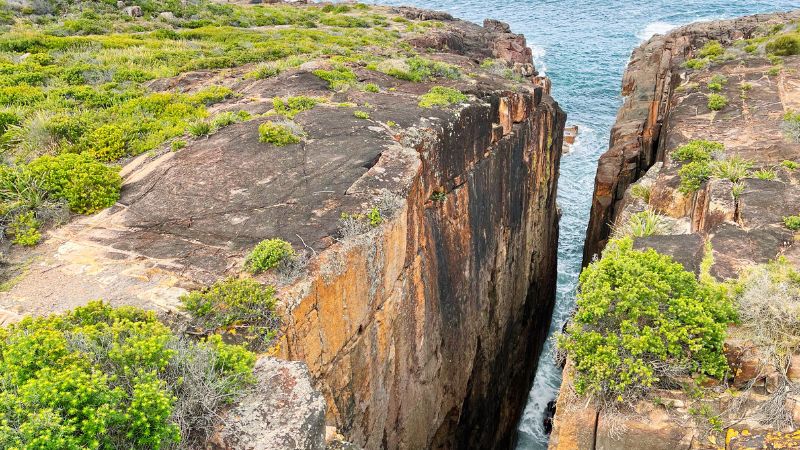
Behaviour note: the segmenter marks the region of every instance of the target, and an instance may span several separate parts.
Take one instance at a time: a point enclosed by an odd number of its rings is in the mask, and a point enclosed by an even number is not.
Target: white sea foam
[[[665,34],[671,30],[677,27],[677,25],[661,21],[657,21],[649,24],[643,29],[636,33],[636,37],[642,41],[648,40],[653,36],[657,34]]]
[[[546,54],[546,50],[542,47],[535,45],[530,45],[532,52],[532,58],[535,66],[540,75],[545,76],[546,74],[547,67],[545,63],[544,58]]]

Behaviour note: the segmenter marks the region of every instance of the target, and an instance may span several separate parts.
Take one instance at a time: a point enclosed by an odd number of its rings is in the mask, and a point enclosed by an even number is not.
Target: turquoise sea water
[[[534,54],[537,69],[552,79],[554,97],[568,114],[568,124],[577,124],[580,128],[579,139],[572,153],[562,159],[558,198],[563,214],[560,226],[558,296],[551,331],[560,329],[573,307],[575,290],[580,269],[584,236],[587,225],[597,159],[607,148],[609,134],[621,99],[619,92],[623,71],[633,48],[656,33],[663,33],[676,26],[696,21],[729,18],[742,15],[800,8],[800,0],[659,0],[643,1],[601,0],[387,0],[379,2],[383,4],[415,6],[446,11],[457,17],[479,23],[488,17],[508,22],[514,32],[525,34]],[[552,346],[548,343],[542,356],[526,410],[519,426],[519,450],[546,449],[547,438],[541,425],[546,404],[555,397],[561,381],[560,370],[553,362]]]

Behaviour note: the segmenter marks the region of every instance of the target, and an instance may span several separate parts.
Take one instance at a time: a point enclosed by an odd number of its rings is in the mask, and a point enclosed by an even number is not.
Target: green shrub
[[[300,142],[300,138],[293,134],[292,130],[287,126],[276,124],[272,122],[267,122],[259,126],[259,142],[270,143],[277,146],[283,146],[291,144],[295,144]]]
[[[212,129],[219,129],[237,123],[238,121],[237,115],[231,111],[226,111],[218,114],[213,117],[210,123]]]
[[[758,48],[758,45],[754,44],[749,44],[744,47],[744,51],[751,54],[756,52]]]
[[[791,171],[797,170],[800,169],[800,163],[794,161],[786,160],[781,163],[781,166]]]
[[[744,178],[748,177],[750,174],[749,169],[753,166],[752,162],[741,158],[737,156],[726,159],[717,161],[713,161],[710,165],[712,172],[712,176],[722,179],[726,179],[735,183]]]
[[[776,172],[772,169],[767,168],[762,168],[751,173],[756,179],[771,181],[776,179]]]
[[[270,286],[263,286],[258,282],[247,279],[228,279],[216,283],[208,289],[201,291],[196,291],[181,297],[184,307],[205,329],[213,332],[224,331],[230,329],[244,328],[258,338],[255,343],[257,348],[269,347],[277,335],[281,320],[275,311],[276,301],[274,288]]]
[[[325,25],[330,26],[348,28],[367,28],[371,25],[367,21],[359,17],[349,16],[344,15],[340,16],[332,16],[324,17],[319,21]]]
[[[114,161],[120,159],[128,154],[127,143],[129,139],[126,135],[126,130],[117,124],[107,124],[99,127],[87,135],[86,135],[82,144],[87,150],[90,156],[101,161]]]
[[[351,7],[345,4],[330,4],[326,5],[322,8],[322,12],[329,13],[334,13],[339,14],[349,12],[351,9]]]
[[[654,234],[665,234],[668,230],[663,221],[662,217],[653,210],[647,209],[647,210],[637,213],[631,215],[627,223],[615,231],[615,236],[620,237],[628,236],[635,237],[643,237],[650,236]]]
[[[255,274],[277,267],[282,261],[295,257],[295,253],[290,243],[276,238],[262,241],[254,247],[252,251],[247,256],[245,260],[245,265],[248,271]]]
[[[63,154],[58,156],[43,156],[31,162],[26,169],[35,178],[40,181],[42,187],[52,198],[65,200],[72,211],[81,214],[88,214],[112,206],[120,197],[121,179],[118,173],[119,169],[110,167],[96,161],[88,156],[75,154]]]
[[[268,63],[257,66],[256,69],[246,74],[245,78],[260,79],[266,79],[274,77],[281,73],[281,69],[275,65],[270,63]]]
[[[354,72],[350,69],[346,67],[339,67],[332,70],[323,70],[321,69],[313,71],[313,74],[328,82],[329,86],[329,89],[338,91],[346,88],[356,83],[357,82],[357,78]]]
[[[10,111],[0,111],[0,135],[6,132],[9,126],[18,125],[20,124],[21,120],[18,115]]]
[[[213,130],[213,128],[210,122],[203,120],[201,121],[193,122],[188,125],[187,130],[190,135],[196,138],[207,136],[211,134]]]
[[[44,100],[45,96],[41,88],[31,86],[23,84],[22,85],[12,86],[0,87],[0,105],[3,106],[17,105],[22,106],[29,106]]]
[[[770,76],[777,76],[781,73],[782,69],[782,66],[776,66],[771,68],[765,73]]]
[[[800,36],[784,35],[775,38],[766,44],[766,49],[767,53],[779,56],[790,56],[800,54]]]
[[[703,58],[709,58],[713,60],[722,56],[725,52],[724,48],[718,41],[712,40],[705,44],[698,52],[698,57]]]
[[[34,246],[40,241],[41,235],[38,230],[41,223],[35,217],[34,211],[26,211],[26,212],[16,215],[11,221],[6,231],[13,239],[14,244],[26,246]]]
[[[450,88],[438,86],[435,86],[427,93],[420,97],[419,106],[425,108],[442,107],[446,107],[456,103],[460,103],[466,101],[468,97],[458,90]]]
[[[707,105],[710,110],[714,111],[718,111],[722,110],[726,105],[727,107],[728,102],[727,98],[723,95],[713,93],[708,95],[708,101]]]
[[[378,85],[374,83],[368,83],[364,85],[364,90],[367,92],[376,93],[380,92],[380,89]]]
[[[676,161],[687,161],[691,162],[696,161],[710,161],[714,153],[724,151],[724,145],[720,143],[706,140],[693,140],[677,149],[673,152],[671,154],[672,159]]]
[[[300,96],[296,96],[284,99],[277,97],[273,99],[273,109],[278,114],[291,119],[301,112],[313,109],[317,104],[321,103],[325,100],[316,97]]]
[[[791,230],[796,231],[800,230],[800,215],[794,215],[796,216],[791,216],[785,217],[783,218],[785,226]]]
[[[574,385],[578,394],[619,401],[635,398],[651,387],[675,385],[676,381],[669,376],[698,373],[714,377],[722,377],[729,368],[723,353],[726,326],[735,319],[735,311],[725,291],[715,286],[699,283],[693,274],[671,259],[652,250],[642,251],[633,250],[631,239],[610,242],[601,260],[591,264],[581,273],[576,313],[565,333],[559,339],[559,346],[568,353],[574,364]]]
[[[715,92],[721,92],[724,87],[728,82],[727,78],[721,75],[714,75],[707,84],[708,89]]]
[[[369,113],[359,110],[357,110],[353,112],[354,117],[361,119],[369,119],[370,117]]]
[[[187,143],[183,140],[174,140],[170,145],[171,150],[173,151],[177,151],[186,147]]]
[[[704,59],[694,58],[685,62],[684,65],[687,68],[695,70],[700,70],[706,68],[709,64],[709,59]]]
[[[707,161],[693,161],[683,165],[679,170],[678,173],[681,179],[679,191],[684,194],[689,194],[698,190],[702,184],[710,178],[712,171]]]
[[[234,92],[229,88],[222,86],[209,86],[188,97],[189,101],[207,106],[209,106],[234,96]]]
[[[414,57],[404,60],[407,69],[392,67],[385,71],[387,74],[396,78],[408,81],[417,82],[427,81],[436,78],[441,78],[456,79],[460,78],[460,72],[457,67],[444,63],[433,61],[419,57]]]
[[[236,398],[253,379],[252,370],[256,357],[243,348],[224,344],[217,337],[198,343],[188,342],[177,337],[151,313],[130,307],[115,309],[101,302],[94,302],[68,313],[44,318],[28,317],[0,332],[0,448],[57,449],[100,448],[154,449],[171,447],[192,433],[207,434],[218,420],[218,411]]]

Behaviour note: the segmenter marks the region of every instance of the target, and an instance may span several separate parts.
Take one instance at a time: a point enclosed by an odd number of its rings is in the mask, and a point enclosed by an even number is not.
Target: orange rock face
[[[280,295],[290,301],[282,353],[285,358],[304,360],[328,402],[328,419],[349,439],[368,448],[422,448],[473,445],[483,448],[508,446],[525,402],[553,304],[557,232],[556,181],[565,116],[539,87],[528,93],[499,93],[486,97],[486,103],[463,108],[455,117],[422,130],[420,140],[404,143],[415,149],[420,159],[405,173],[408,193],[400,209],[374,231],[333,246],[317,258],[310,277]],[[402,152],[384,152],[374,171],[395,161]],[[432,192],[445,192],[444,200],[431,200]],[[503,134],[497,137],[497,123]]]

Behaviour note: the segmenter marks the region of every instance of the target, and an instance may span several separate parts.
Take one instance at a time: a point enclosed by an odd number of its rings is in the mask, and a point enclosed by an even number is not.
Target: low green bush
[[[325,100],[323,99],[315,97],[301,96],[296,96],[283,99],[284,98],[277,97],[273,99],[273,109],[278,114],[291,119],[301,112],[313,109],[317,104],[321,103]]]
[[[725,290],[715,285],[700,283],[695,276],[669,257],[650,250],[643,251],[633,250],[630,238],[610,242],[601,259],[588,266],[581,274],[576,314],[559,340],[559,347],[568,353],[574,365],[574,386],[579,395],[589,395],[608,401],[620,401],[634,399],[652,387],[673,386],[678,383],[672,376],[702,374],[714,377],[723,377],[729,368],[723,352],[726,327],[737,318],[732,303]]]
[[[39,229],[40,223],[35,217],[35,212],[29,210],[13,217],[6,231],[12,238],[13,243],[24,246],[33,246],[39,243],[41,236]]]
[[[300,138],[294,134],[290,128],[284,125],[276,124],[272,122],[267,122],[260,125],[258,129],[259,131],[259,141],[266,143],[270,143],[276,146],[285,146],[291,144],[295,144],[300,142]]]
[[[280,319],[275,310],[276,302],[274,287],[264,286],[254,280],[244,279],[228,279],[216,283],[206,290],[193,292],[181,298],[185,309],[202,327],[212,332],[223,332],[232,329],[244,329],[246,333],[250,333],[257,339],[247,339],[257,348],[267,348],[274,340],[279,330]],[[236,335],[244,334],[236,331]]]
[[[672,159],[676,161],[686,161],[690,162],[697,161],[711,161],[713,153],[722,152],[724,149],[724,145],[720,143],[706,140],[693,140],[686,144],[681,146],[671,153]]]
[[[698,57],[703,58],[709,58],[713,59],[721,57],[725,53],[725,49],[718,41],[712,40],[705,44],[698,52]]]
[[[213,128],[212,124],[210,122],[203,120],[191,123],[190,123],[187,128],[188,133],[193,137],[198,138],[207,136],[212,134]]]
[[[433,61],[420,57],[412,57],[406,59],[404,62],[408,70],[394,67],[390,68],[385,72],[389,75],[399,79],[415,82],[423,82],[437,78],[460,79],[460,70],[455,66],[444,63]]]
[[[378,85],[374,83],[368,83],[364,85],[364,90],[367,92],[376,93],[380,92],[380,89]]]
[[[776,174],[775,170],[767,168],[763,168],[752,172],[752,175],[756,178],[762,180],[772,181],[776,179],[777,174]]]
[[[790,56],[800,54],[800,36],[788,35],[784,35],[775,38],[766,44],[766,49],[767,53],[779,56]]]
[[[361,119],[369,119],[370,117],[369,113],[364,111],[358,110],[357,110],[353,112],[354,117]]]
[[[127,134],[127,130],[118,124],[106,124],[99,127],[85,136],[82,143],[83,147],[87,149],[89,155],[98,160],[108,162],[120,159],[128,154],[128,142],[130,138]]]
[[[710,110],[715,111],[719,111],[723,109],[728,104],[728,100],[725,96],[720,94],[713,93],[708,95],[708,101],[707,105]]]
[[[781,166],[791,171],[797,170],[800,169],[800,163],[794,161],[786,160],[781,163]]]
[[[419,106],[424,108],[445,107],[466,101],[468,97],[458,90],[450,88],[438,86],[434,86],[429,92],[420,97]]]
[[[693,59],[688,60],[684,63],[684,67],[695,70],[700,70],[706,68],[710,63],[708,59],[693,58]]]
[[[678,171],[681,181],[679,187],[679,191],[684,194],[689,194],[698,190],[704,182],[708,180],[712,174],[712,170],[707,161],[692,161],[682,166]]]
[[[252,273],[256,274],[276,267],[285,260],[295,256],[295,252],[290,243],[280,239],[274,239],[264,240],[257,244],[247,256],[245,260],[245,267]]]
[[[708,89],[714,92],[721,92],[728,81],[727,78],[721,75],[714,75],[707,84]]]
[[[711,162],[710,167],[712,172],[712,176],[722,179],[726,179],[736,183],[742,179],[750,176],[750,170],[753,165],[752,161],[746,160],[738,156],[733,156],[728,158]]]
[[[313,74],[328,82],[329,86],[329,89],[337,91],[342,90],[356,83],[357,82],[357,78],[354,72],[350,69],[346,67],[338,67],[331,70],[326,70],[320,69],[313,71]]]
[[[94,160],[88,156],[75,154],[63,154],[56,156],[44,156],[36,159],[23,169],[28,172],[39,181],[40,185],[52,198],[65,200],[73,212],[81,214],[89,214],[111,206],[119,199],[122,180],[118,173],[120,169],[107,166]]]
[[[6,132],[9,126],[18,125],[20,124],[21,120],[18,115],[13,112],[9,111],[0,111],[0,135]]]
[[[252,369],[256,357],[243,348],[222,343],[218,336],[196,343],[180,339],[156,319],[153,313],[130,307],[114,308],[101,302],[93,302],[66,314],[40,318],[27,318],[0,331],[0,447],[35,449],[154,449],[169,448],[199,433],[203,439],[218,421],[218,410],[237,398],[245,387],[253,381]]]
[[[786,227],[793,231],[797,231],[800,230],[800,215],[794,215],[796,216],[792,216],[784,217],[783,220]]]
[[[614,230],[614,235],[618,237],[623,237],[627,236],[634,237],[643,237],[650,236],[654,234],[663,234],[668,231],[662,217],[657,213],[650,209],[630,215],[629,219],[624,225],[619,228]]]

